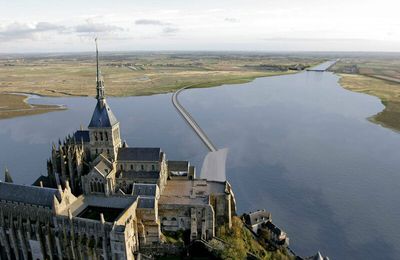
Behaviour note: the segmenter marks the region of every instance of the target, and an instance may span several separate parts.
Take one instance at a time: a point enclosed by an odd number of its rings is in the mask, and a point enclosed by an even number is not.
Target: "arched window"
[[[172,221],[176,221],[177,220],[174,216],[171,220]]]
[[[94,192],[94,189],[93,184],[94,183],[90,182],[90,191],[93,192]]]
[[[154,172],[155,168],[155,165],[152,165],[152,169]]]
[[[144,165],[142,163],[141,168],[141,170],[144,170]]]
[[[97,147],[95,151],[96,155],[98,154],[98,150]]]
[[[94,135],[95,141],[98,141],[98,137],[97,132],[94,132]]]
[[[101,192],[101,184],[99,181],[97,184],[97,188],[98,192]]]
[[[121,163],[120,168],[122,171],[123,169],[123,165]]]
[[[103,132],[100,132],[100,140],[103,141]]]
[[[103,133],[105,134],[105,140],[108,141],[108,133],[107,132]]]
[[[130,167],[131,170],[133,170],[133,164],[131,164]]]

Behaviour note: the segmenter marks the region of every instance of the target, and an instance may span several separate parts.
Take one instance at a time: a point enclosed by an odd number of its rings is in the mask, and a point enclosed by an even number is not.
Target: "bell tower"
[[[99,154],[103,154],[111,160],[115,160],[117,155],[117,151],[121,144],[119,123],[106,101],[105,92],[104,81],[100,71],[97,38],[95,39],[96,45],[96,70],[97,74],[96,81],[96,95],[97,103],[88,127],[90,138],[90,153],[92,159],[96,158]]]

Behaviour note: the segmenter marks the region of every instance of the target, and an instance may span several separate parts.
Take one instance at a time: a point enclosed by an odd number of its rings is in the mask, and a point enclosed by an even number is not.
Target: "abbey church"
[[[175,250],[164,237],[172,232],[183,232],[190,241],[201,239],[206,240],[212,239],[218,226],[231,224],[232,217],[235,213],[236,206],[233,192],[228,182],[214,181],[197,178],[195,168],[187,161],[170,161],[160,148],[132,147],[122,140],[120,134],[120,123],[107,103],[104,84],[99,65],[99,57],[96,42],[97,80],[96,78],[97,102],[87,129],[81,129],[68,136],[57,144],[53,144],[50,158],[47,162],[48,175],[40,177],[32,186],[14,184],[8,172],[5,182],[0,182],[0,259],[137,259],[142,252],[168,251]]]

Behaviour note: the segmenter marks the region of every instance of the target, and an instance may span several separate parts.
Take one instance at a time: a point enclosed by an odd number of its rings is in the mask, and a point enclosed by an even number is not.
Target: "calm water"
[[[246,211],[264,208],[272,212],[274,222],[289,233],[292,248],[301,255],[311,255],[318,250],[334,259],[400,259],[400,227],[400,134],[369,122],[366,118],[380,111],[383,107],[377,98],[344,90],[337,83],[338,77],[330,73],[303,72],[299,74],[258,79],[250,83],[205,89],[187,90],[180,95],[180,99],[218,148],[229,147],[227,175],[234,188],[240,213]],[[70,110],[0,121],[0,168],[8,166],[15,182],[31,184],[40,173],[45,173],[45,161],[49,155],[51,141],[55,141],[89,122],[96,101],[92,98],[39,98],[31,102],[66,104]],[[199,167],[207,151],[201,142],[175,111],[170,101],[171,94],[144,97],[110,98],[108,102],[121,123],[122,135],[131,146],[158,146],[163,148],[169,159],[188,159]]]

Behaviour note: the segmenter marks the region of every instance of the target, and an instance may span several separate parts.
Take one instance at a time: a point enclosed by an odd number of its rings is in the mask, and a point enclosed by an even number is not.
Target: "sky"
[[[116,0],[112,1],[66,0],[0,0],[0,53],[59,52],[93,51],[93,38],[98,37],[102,51],[137,51],[174,50],[189,51],[193,50],[206,51],[388,51],[400,51],[400,0],[226,0],[162,0],[156,1]]]

